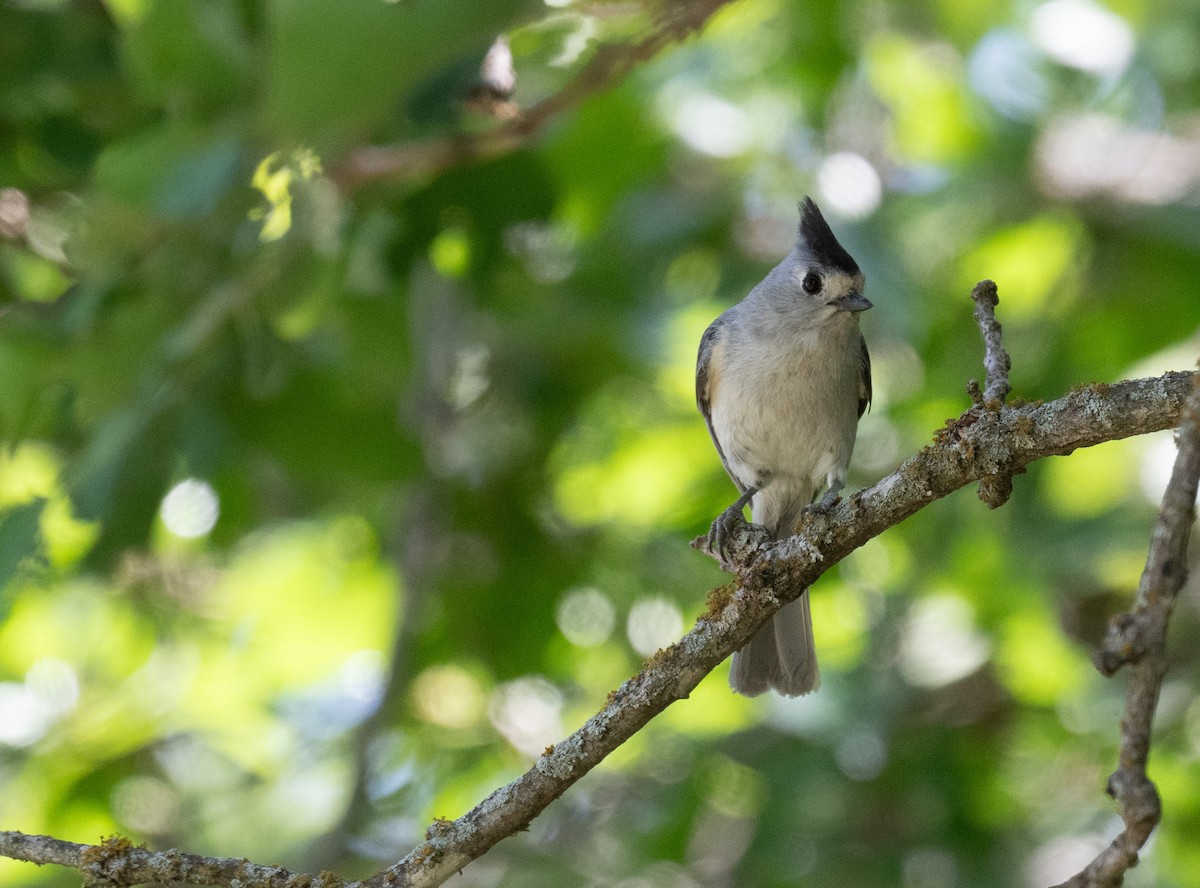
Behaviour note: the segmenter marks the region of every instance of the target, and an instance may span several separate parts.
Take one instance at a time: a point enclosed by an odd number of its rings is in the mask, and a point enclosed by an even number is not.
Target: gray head
[[[864,297],[865,277],[856,262],[838,241],[814,201],[806,196],[799,205],[800,219],[798,240],[791,253],[768,277],[774,285],[770,290],[788,297],[793,311],[797,308],[807,309],[803,314],[831,317],[841,312],[854,313],[869,309],[872,304]]]

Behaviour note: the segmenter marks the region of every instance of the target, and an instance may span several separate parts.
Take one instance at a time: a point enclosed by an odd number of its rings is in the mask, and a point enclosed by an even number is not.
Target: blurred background
[[[866,274],[876,401],[861,425],[851,486],[880,479],[968,405],[963,384],[983,369],[968,291],[982,277],[998,281],[1016,397],[1053,400],[1073,385],[1193,368],[1200,343],[1200,4],[1199,0],[826,2],[235,0],[3,0],[0,20],[0,826],[87,843],[117,831],[152,845],[364,876],[409,851],[434,816],[458,817],[585,719],[644,658],[684,633],[724,575],[687,545],[734,496],[694,406],[694,359],[701,332],[790,249],[801,196],[812,193]],[[1129,605],[1175,448],[1168,432],[1035,463],[1004,508],[992,513],[968,489],[931,506],[833,568],[811,592],[823,683],[812,698],[743,700],[728,692],[724,665],[535,821],[454,879],[462,886],[1045,886],[1079,868],[1118,828],[1103,783],[1114,766],[1124,679],[1102,680],[1089,663],[1108,616]],[[1166,816],[1130,886],[1200,887],[1200,601],[1194,584],[1180,603],[1151,764]],[[6,886],[77,885],[75,873],[0,860]]]

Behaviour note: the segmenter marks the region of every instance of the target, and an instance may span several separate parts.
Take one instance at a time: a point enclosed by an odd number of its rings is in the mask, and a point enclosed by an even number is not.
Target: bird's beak
[[[839,311],[854,312],[860,312],[872,308],[873,304],[862,294],[858,292],[852,292],[842,297],[834,300],[828,303]]]

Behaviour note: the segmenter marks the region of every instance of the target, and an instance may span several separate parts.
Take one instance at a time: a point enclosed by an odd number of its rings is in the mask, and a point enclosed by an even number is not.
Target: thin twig
[[[491,158],[514,150],[539,132],[553,118],[592,95],[613,87],[641,63],[651,58],[667,46],[702,28],[715,11],[730,0],[673,0],[661,14],[657,28],[636,43],[603,45],[564,88],[490,130],[416,142],[359,148],[331,167],[330,176],[345,191],[349,192],[376,181],[418,177],[436,173],[467,161]]]
[[[999,301],[996,284],[990,280],[983,280],[973,288],[971,296],[975,304],[974,317],[980,329],[984,344],[985,387],[981,393],[977,380],[972,379],[968,384],[968,392],[977,408],[1002,411],[1007,394],[1012,390],[1008,379],[1012,361],[1003,344],[1002,328],[994,313]],[[1014,470],[1007,469],[986,476],[979,482],[978,497],[991,508],[998,508],[1007,502],[1012,492]]]
[[[1117,802],[1124,825],[1120,834],[1087,867],[1058,888],[1116,888],[1122,884],[1125,872],[1137,864],[1139,853],[1161,818],[1161,803],[1155,787],[1147,775],[1152,721],[1167,666],[1166,635],[1174,602],[1187,577],[1187,544],[1194,520],[1197,488],[1200,477],[1200,381],[1198,377],[1186,407],[1178,438],[1178,453],[1152,536],[1146,566],[1140,580],[1134,609],[1113,619],[1105,643],[1095,657],[1097,668],[1109,677],[1127,663],[1133,665],[1120,732],[1119,768],[1109,778],[1107,791]]]
[[[985,347],[985,385],[982,396],[985,405],[998,407],[1003,404],[1011,388],[1009,381],[1009,373],[1011,369],[1011,359],[1003,345],[1001,324],[996,320],[995,311],[999,301],[997,286],[992,280],[983,280],[973,288],[971,296],[975,304],[974,317],[980,328]]]

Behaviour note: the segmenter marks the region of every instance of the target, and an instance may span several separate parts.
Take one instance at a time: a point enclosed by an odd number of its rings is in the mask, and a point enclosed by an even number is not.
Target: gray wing
[[[711,404],[720,379],[719,369],[712,362],[714,352],[717,348],[723,326],[722,318],[718,318],[707,329],[702,337],[699,348],[696,372],[696,389],[697,405],[704,418],[710,435],[723,466],[741,493],[745,493],[745,487],[731,471],[724,451],[713,426],[711,412]]]
[[[871,360],[865,339],[860,332],[860,373],[858,391],[858,416],[861,418],[868,408],[872,399]]]

